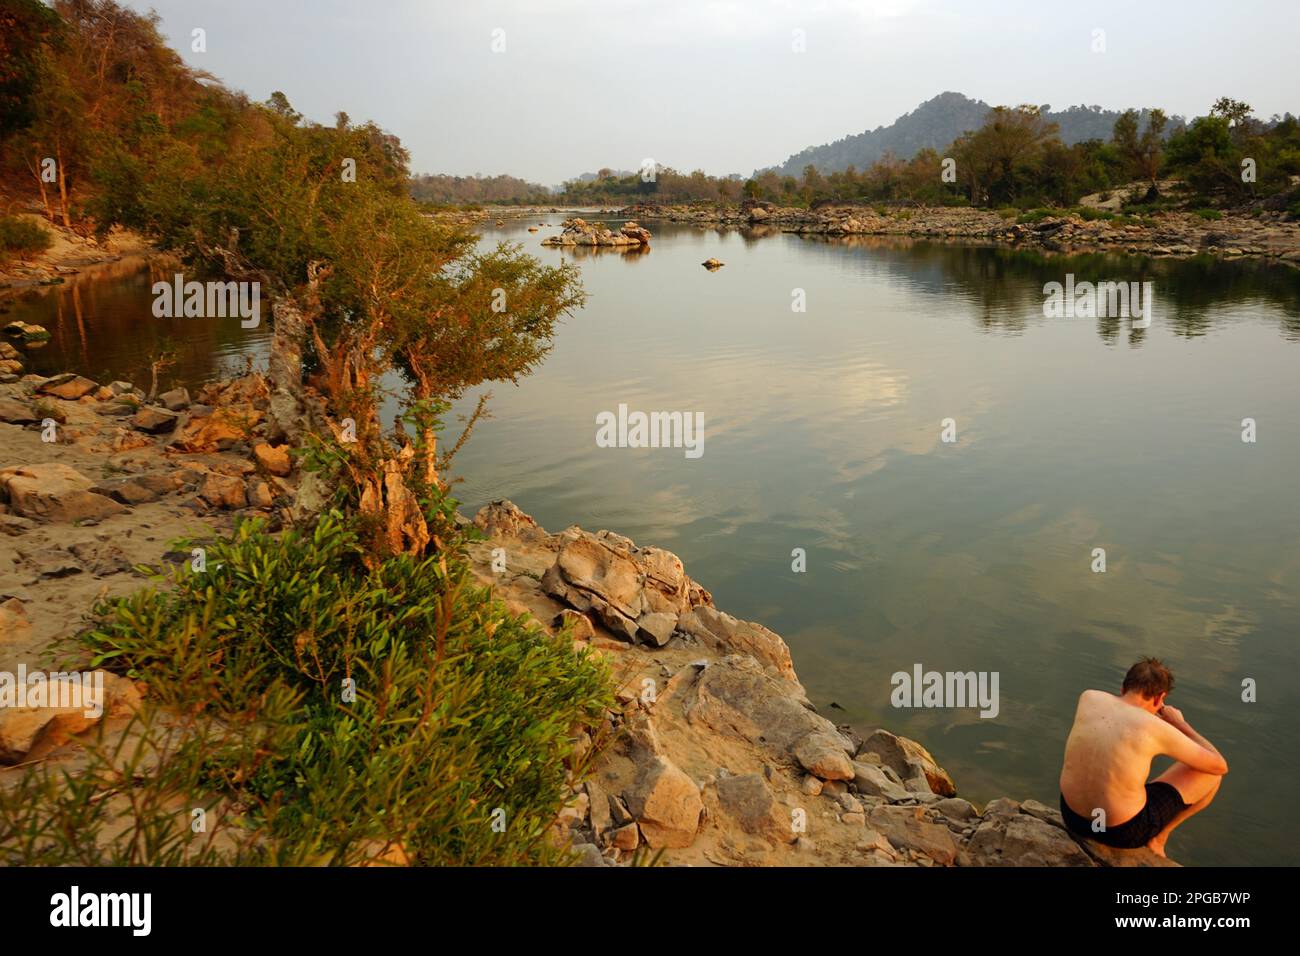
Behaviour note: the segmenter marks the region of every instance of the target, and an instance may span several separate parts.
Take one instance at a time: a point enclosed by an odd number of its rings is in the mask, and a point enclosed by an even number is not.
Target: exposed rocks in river
[[[1300,224],[1282,210],[1207,219],[1190,212],[1160,212],[1137,219],[1123,217],[1087,219],[1072,213],[1021,223],[1007,218],[998,210],[964,207],[892,207],[861,204],[825,204],[812,209],[747,203],[736,206],[709,204],[637,204],[621,210],[623,215],[710,227],[727,226],[750,229],[753,235],[775,230],[821,237],[888,236],[976,243],[994,243],[1040,248],[1063,253],[1101,250],[1166,257],[1183,257],[1205,254],[1226,258],[1260,258],[1300,268]]]
[[[564,221],[562,232],[558,235],[549,237],[541,242],[543,246],[551,246],[644,247],[649,245],[651,233],[634,221],[626,221],[617,233],[600,223],[589,223],[583,219],[575,217]]]
[[[50,334],[45,327],[20,321],[13,321],[5,325],[3,330],[5,335],[25,343],[31,343],[50,339]]]

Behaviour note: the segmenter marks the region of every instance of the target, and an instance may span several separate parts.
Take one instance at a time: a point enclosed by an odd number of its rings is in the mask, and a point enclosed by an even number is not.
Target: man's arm
[[[1157,714],[1168,726],[1170,732],[1166,733],[1168,755],[1198,771],[1215,775],[1225,775],[1228,771],[1228,764],[1213,745],[1194,730],[1177,709],[1167,705]]]

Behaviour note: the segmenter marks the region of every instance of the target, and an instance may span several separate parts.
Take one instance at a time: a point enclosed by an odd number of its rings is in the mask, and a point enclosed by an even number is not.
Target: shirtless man
[[[1060,783],[1062,816],[1070,830],[1112,847],[1127,848],[1146,846],[1159,856],[1165,856],[1165,843],[1173,829],[1211,803],[1229,766],[1216,748],[1197,733],[1165,699],[1173,686],[1173,675],[1160,661],[1147,657],[1129,668],[1119,696],[1093,689],[1082,692],[1067,743]],[[1172,756],[1176,762],[1155,780],[1146,782],[1154,756]]]

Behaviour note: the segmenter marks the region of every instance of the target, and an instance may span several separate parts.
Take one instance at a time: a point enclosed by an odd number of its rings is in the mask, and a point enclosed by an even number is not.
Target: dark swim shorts
[[[1167,826],[1170,821],[1187,807],[1176,787],[1164,782],[1146,783],[1146,805],[1132,818],[1119,825],[1110,827],[1100,832],[1093,832],[1091,819],[1083,817],[1071,809],[1062,794],[1060,801],[1060,807],[1063,819],[1069,829],[1075,833],[1111,847],[1126,849],[1140,848]]]

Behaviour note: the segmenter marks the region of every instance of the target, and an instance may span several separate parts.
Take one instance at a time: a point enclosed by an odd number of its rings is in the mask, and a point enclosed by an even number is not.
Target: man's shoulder
[[[1081,706],[1086,704],[1097,705],[1112,702],[1118,699],[1114,695],[1102,690],[1092,689],[1086,689],[1079,695],[1079,703]]]

